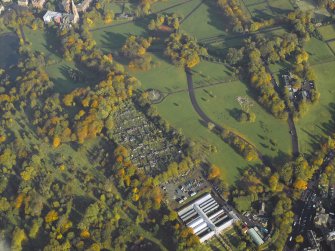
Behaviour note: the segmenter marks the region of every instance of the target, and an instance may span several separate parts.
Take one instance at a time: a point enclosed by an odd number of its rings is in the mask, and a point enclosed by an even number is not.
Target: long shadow
[[[47,50],[49,53],[54,54],[58,57],[61,58],[63,58],[62,54],[59,49],[60,42],[58,37],[56,36],[57,32],[57,31],[52,28],[47,28],[45,33],[44,31],[44,35],[46,43],[47,44],[43,44],[43,45]]]
[[[275,7],[269,5],[269,8],[274,15],[276,16],[280,15],[282,16],[286,15],[293,10],[289,9],[283,9]]]
[[[225,16],[224,17],[223,12],[217,4],[216,1],[213,1],[205,0],[203,3],[208,6],[210,20],[208,24],[214,27],[219,30],[223,31],[224,33],[229,28],[227,25],[229,22]]]
[[[0,55],[0,68],[4,68],[6,69],[13,65],[17,65],[19,57],[18,50],[19,46],[19,42],[18,38],[15,33],[7,33],[3,35],[0,35],[0,48],[1,46]]]
[[[281,166],[286,163],[292,159],[292,156],[280,150],[279,149],[277,156],[273,157],[267,156],[263,156],[267,162],[271,163],[276,167]]]
[[[308,135],[310,139],[308,143],[312,148],[313,149],[318,149],[320,146],[320,142],[322,142],[323,138],[322,136],[315,134],[313,134],[304,129],[301,129],[301,131],[302,131]]]
[[[127,38],[127,37],[119,33],[117,33],[105,31],[103,37],[102,43],[102,47],[111,49],[112,50],[117,50],[122,47],[122,46],[125,42]]]
[[[317,126],[324,134],[329,135],[333,133],[335,133],[335,103],[330,103],[327,108],[331,115],[331,116],[328,121],[329,122],[324,122],[320,125],[317,125]]]
[[[266,12],[267,9],[265,8],[266,9],[258,10],[254,10],[253,13],[254,13],[253,15],[253,19],[257,21],[260,21],[269,19],[273,18],[273,15],[271,15],[267,13]]]
[[[240,115],[241,117],[241,112],[243,112],[239,109],[235,108],[231,109],[226,109],[231,117],[232,117],[237,121],[239,121]]]

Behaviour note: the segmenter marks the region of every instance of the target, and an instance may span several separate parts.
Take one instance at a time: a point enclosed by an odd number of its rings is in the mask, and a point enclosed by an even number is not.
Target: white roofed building
[[[43,21],[46,23],[55,22],[55,20],[60,19],[62,16],[62,14],[58,12],[51,11],[47,11],[43,17]]]
[[[200,242],[204,242],[232,225],[236,219],[235,219],[213,198],[211,194],[206,194],[189,205],[178,211],[178,214],[180,218],[186,226],[192,228],[195,235],[199,237]]]

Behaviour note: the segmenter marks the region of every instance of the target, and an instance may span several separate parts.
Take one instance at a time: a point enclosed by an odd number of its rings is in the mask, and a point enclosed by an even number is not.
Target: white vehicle
[[[297,225],[296,224],[296,222],[294,222],[293,226]]]
[[[289,239],[290,243],[291,242],[293,238],[292,235]]]

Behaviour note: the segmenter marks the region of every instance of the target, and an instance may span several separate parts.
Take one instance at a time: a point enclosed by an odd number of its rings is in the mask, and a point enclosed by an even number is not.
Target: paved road
[[[192,74],[190,70],[186,68],[185,70],[187,79],[189,96],[193,107],[194,109],[205,123],[211,123],[215,125],[215,129],[221,133],[225,130],[222,126],[211,119],[208,116],[201,108],[197,102],[193,84]],[[231,135],[238,138],[247,144],[253,147],[257,153],[258,157],[262,162],[264,166],[269,166],[269,163],[266,162],[263,156],[260,151],[257,150],[256,146],[246,140],[238,135],[232,132],[230,132],[230,136]]]
[[[335,154],[332,150],[326,156],[320,169],[316,172],[311,180],[308,184],[308,188],[302,193],[300,200],[296,202],[295,209],[295,213],[296,211],[294,222],[292,228],[292,232],[287,241],[284,250],[292,250],[295,244],[294,240],[296,236],[301,234],[305,239],[307,231],[313,229],[314,225],[313,220],[314,222],[314,217],[316,213],[316,209],[315,205],[319,198],[318,193],[317,195],[318,190],[318,186],[320,178],[320,175],[324,172],[326,167],[329,163],[333,161]]]
[[[292,147],[292,153],[295,157],[299,156],[299,145],[297,133],[295,125],[293,118],[292,112],[290,111],[289,110],[288,105],[285,99],[282,94],[281,90],[280,90],[278,85],[270,68],[267,64],[265,64],[266,70],[270,73],[271,77],[271,81],[274,88],[278,94],[281,98],[281,99],[285,101],[285,106],[289,113],[288,119],[287,120],[290,131]]]

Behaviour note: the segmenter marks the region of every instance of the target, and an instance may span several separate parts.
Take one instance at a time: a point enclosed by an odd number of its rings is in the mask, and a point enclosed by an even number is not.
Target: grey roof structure
[[[192,228],[194,232],[199,238],[200,242],[203,242],[209,239],[216,234],[218,234],[223,230],[227,228],[232,225],[235,220],[229,213],[225,211],[221,205],[213,198],[211,194],[206,194],[189,205],[179,211],[178,214],[180,218],[184,223],[188,227]]]

